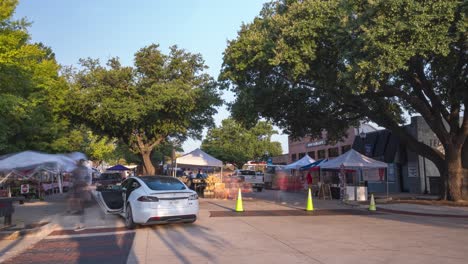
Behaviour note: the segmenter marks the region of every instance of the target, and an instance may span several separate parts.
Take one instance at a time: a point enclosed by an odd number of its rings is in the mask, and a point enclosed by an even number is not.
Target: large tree
[[[468,5],[466,1],[375,0],[326,1],[312,0],[278,0],[265,5],[259,16],[251,23],[242,26],[237,38],[229,43],[224,55],[224,62],[220,78],[230,84],[237,97],[231,108],[235,117],[251,124],[260,116],[274,121],[294,137],[308,135],[319,136],[322,129],[327,129],[329,135],[335,139],[341,137],[347,126],[357,124],[358,120],[367,119],[396,133],[409,148],[433,161],[440,171],[444,187],[443,198],[462,200],[462,180],[467,171],[462,164],[463,145],[467,151],[468,117],[465,113],[468,101],[467,68],[467,15]],[[441,142],[443,149],[432,148],[423,142],[419,142],[403,128],[407,114],[420,114]]]
[[[169,138],[176,138],[182,141],[188,136],[199,137],[203,128],[213,124],[213,116],[216,112],[215,106],[219,106],[222,102],[217,91],[217,83],[204,71],[207,67],[200,54],[193,54],[174,46],[170,47],[170,52],[166,55],[161,52],[158,45],[153,44],[139,50],[135,55],[135,67],[122,66],[117,58],[113,58],[108,61],[106,66],[102,66],[98,60],[84,59],[80,61],[81,69],[76,73],[69,75],[71,87],[69,110],[74,121],[88,125],[95,132],[118,138],[130,147],[134,152],[139,154],[144,164],[144,172],[151,175],[156,172],[151,160],[151,154],[155,148]]]
[[[50,48],[40,43],[32,43],[27,29],[30,24],[24,20],[13,20],[12,17],[17,4],[17,0],[5,0],[0,3],[0,154],[30,149],[46,151],[52,151],[51,143],[68,132],[68,121],[62,114],[66,89],[65,80],[58,75],[59,67]]]
[[[113,162],[124,156],[123,154],[117,151],[117,140],[104,135],[105,136],[94,134],[90,129],[83,125],[81,125],[74,128],[70,127],[69,131],[61,136],[51,143],[51,148],[53,152],[59,152],[63,153],[68,152],[82,152],[86,154],[89,160],[91,160],[97,164],[101,164],[103,161],[108,162]]]
[[[278,142],[271,141],[271,136],[277,133],[269,122],[261,121],[256,124],[256,125],[249,129],[246,128],[239,123],[232,119],[224,119],[220,127],[213,128],[209,130],[205,139],[203,140],[201,148],[212,155],[224,162],[233,163],[236,167],[240,167],[249,160],[263,160],[267,155],[272,156],[276,156],[282,154],[281,144]]]

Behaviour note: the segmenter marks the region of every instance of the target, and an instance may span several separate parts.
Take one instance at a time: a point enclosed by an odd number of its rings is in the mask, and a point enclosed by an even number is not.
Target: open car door
[[[120,185],[115,185],[111,187],[113,188],[101,189],[97,190],[93,192],[97,202],[106,214],[120,214],[123,212],[124,200],[122,188],[124,188]]]

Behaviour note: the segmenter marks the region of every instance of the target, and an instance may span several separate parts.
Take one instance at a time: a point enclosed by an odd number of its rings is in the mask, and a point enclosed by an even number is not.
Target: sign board
[[[306,147],[310,148],[311,147],[319,146],[327,144],[326,143],[326,141],[324,140],[318,140],[320,141],[311,142],[306,144]]]
[[[418,177],[418,164],[415,162],[408,162],[408,177]]]
[[[387,173],[388,181],[390,182],[394,182],[396,177],[396,170],[395,168],[396,164],[392,163],[390,164],[388,164]]]
[[[372,155],[372,144],[365,144],[365,155],[371,157]]]
[[[21,192],[21,194],[25,194],[29,193],[29,184],[22,184],[20,188]]]
[[[267,159],[267,164],[270,165],[272,164],[272,158],[271,157]]]

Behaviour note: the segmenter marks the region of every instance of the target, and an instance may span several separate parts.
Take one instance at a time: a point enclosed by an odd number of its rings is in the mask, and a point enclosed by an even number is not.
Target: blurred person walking
[[[91,179],[90,170],[85,166],[86,160],[82,159],[79,160],[76,168],[72,172],[72,182],[73,184],[71,193],[69,199],[68,207],[68,211],[73,214],[77,214],[81,216],[80,221],[76,228],[77,229],[84,229],[84,213],[85,203],[91,200],[88,186],[89,186]]]

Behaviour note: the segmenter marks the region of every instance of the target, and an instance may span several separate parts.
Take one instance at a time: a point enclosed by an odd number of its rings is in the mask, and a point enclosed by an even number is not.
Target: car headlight
[[[198,199],[198,195],[196,194],[191,194],[188,199],[191,200],[197,200]]]

